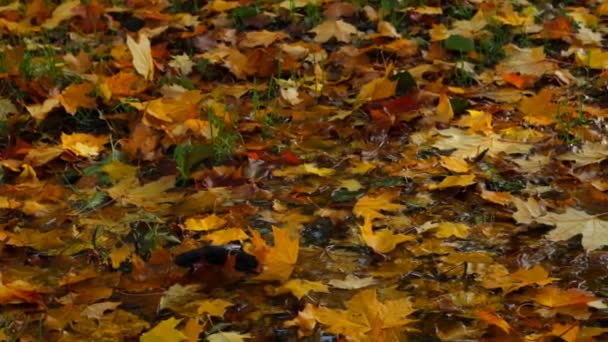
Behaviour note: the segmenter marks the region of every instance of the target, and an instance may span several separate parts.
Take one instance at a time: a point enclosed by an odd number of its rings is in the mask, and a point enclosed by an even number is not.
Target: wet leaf
[[[140,338],[140,342],[151,342],[170,341],[174,342],[183,341],[188,338],[180,331],[175,328],[181,321],[172,317],[166,320],[162,321],[157,325],[150,330],[142,334]]]

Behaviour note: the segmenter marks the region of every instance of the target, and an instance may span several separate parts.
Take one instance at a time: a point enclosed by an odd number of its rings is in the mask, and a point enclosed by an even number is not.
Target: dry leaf
[[[151,45],[150,41],[145,33],[140,33],[137,42],[129,35],[127,35],[126,43],[132,56],[133,65],[138,73],[143,76],[145,80],[150,81],[154,79],[154,64],[152,56]]]

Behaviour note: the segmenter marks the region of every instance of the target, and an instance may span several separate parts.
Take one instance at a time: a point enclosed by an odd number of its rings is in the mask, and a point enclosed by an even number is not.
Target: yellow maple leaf
[[[166,191],[174,187],[175,183],[175,176],[164,176],[155,181],[150,182],[142,186],[136,177],[126,178],[107,190],[108,194],[119,203],[123,205],[131,204],[139,207],[151,209],[158,209],[158,206],[163,203],[171,203],[176,201],[181,198],[185,194],[175,192],[171,193]]]
[[[495,314],[491,312],[480,309],[478,309],[477,312],[479,318],[489,324],[494,325],[498,327],[504,331],[505,333],[509,334],[512,328],[511,327],[505,320]]]
[[[539,285],[544,286],[560,278],[549,277],[549,273],[540,265],[536,265],[530,269],[520,269],[512,273],[509,273],[505,266],[495,264],[490,266],[486,272],[482,276],[482,286],[486,288],[501,288],[505,294],[515,291],[523,287],[534,285]]]
[[[437,224],[435,234],[436,238],[447,238],[453,236],[460,238],[465,238],[468,236],[468,232],[470,228],[465,224],[449,222],[442,222]]]
[[[470,167],[468,163],[462,158],[453,157],[449,156],[440,156],[440,164],[445,168],[450,171],[460,173],[464,173],[469,171]]]
[[[261,280],[273,280],[286,281],[290,276],[297,261],[299,250],[299,234],[295,238],[291,238],[288,230],[273,226],[274,245],[270,247],[265,242],[257,231],[252,231],[253,236],[252,241],[254,248],[253,252],[261,263],[263,267],[262,273],[254,279]]]
[[[127,178],[135,177],[137,173],[137,167],[129,165],[120,161],[117,159],[113,159],[112,162],[102,167],[102,171],[108,174],[113,183],[114,182]]]
[[[384,76],[373,80],[371,82],[364,84],[361,88],[357,97],[356,102],[357,106],[359,106],[366,102],[371,101],[384,99],[395,95],[397,85],[397,81],[390,79],[393,67],[391,66],[387,66]]]
[[[329,293],[328,287],[324,284],[320,282],[309,281],[302,279],[291,279],[282,284],[278,287],[270,287],[266,289],[269,294],[274,295],[279,295],[285,293],[291,292],[296,298],[300,299],[304,296],[311,292],[318,292]]]
[[[464,187],[475,183],[475,174],[464,174],[466,175],[461,175],[449,176],[445,177],[439,184],[430,184],[428,187],[429,190],[433,190],[442,189],[453,187]]]
[[[399,330],[414,321],[406,317],[415,311],[410,301],[406,298],[382,302],[378,301],[375,289],[367,289],[359,292],[353,296],[350,300],[345,303],[346,310],[336,310],[323,307],[319,307],[314,310],[314,317],[320,323],[327,326],[327,331],[332,333],[344,335],[356,341],[378,341],[391,340],[388,336],[392,336],[391,329]]]
[[[543,88],[539,93],[531,97],[527,97],[523,98],[519,107],[520,111],[525,114],[524,119],[528,123],[536,125],[549,125],[555,122],[555,115],[558,109],[557,105],[551,101],[555,92],[551,89],[547,88]]]
[[[95,98],[88,95],[95,87],[94,83],[87,82],[77,84],[72,84],[67,87],[63,90],[59,96],[59,100],[62,105],[66,111],[70,114],[75,115],[78,108],[85,108],[89,109],[98,107]]]
[[[606,69],[608,66],[608,52],[603,50],[600,48],[580,48],[575,50],[575,58],[576,64],[585,67],[593,69]]]
[[[291,327],[298,326],[298,337],[310,336],[313,332],[316,325],[316,321],[314,313],[315,311],[315,306],[310,303],[306,303],[304,310],[298,312],[298,315],[294,319],[284,322],[283,327]]]
[[[446,123],[446,124],[450,122],[454,116],[454,114],[452,106],[448,96],[444,93],[441,93],[440,95],[438,104],[436,108],[436,112],[435,121],[442,123]]]
[[[356,203],[353,209],[354,214],[361,217],[369,217],[371,221],[377,218],[381,218],[385,216],[381,211],[387,211],[391,212],[403,210],[404,206],[400,204],[390,203],[398,197],[400,193],[388,191],[384,191],[374,196],[370,195],[362,196]]]
[[[133,246],[125,244],[125,245],[119,248],[114,248],[110,254],[110,258],[111,264],[113,269],[117,269],[119,268],[121,263],[125,261],[133,254],[134,250]]]
[[[240,228],[229,228],[225,229],[217,230],[204,236],[203,239],[211,241],[211,245],[222,245],[234,241],[241,241],[249,239],[249,236]]]
[[[378,231],[373,231],[372,220],[369,215],[364,218],[364,224],[360,227],[362,240],[377,253],[386,253],[392,251],[399,244],[406,241],[411,241],[415,239],[413,235],[407,235],[399,233],[395,234],[390,229],[385,229]]]
[[[104,145],[109,142],[108,136],[96,136],[91,134],[81,133],[76,133],[70,134],[62,133],[61,138],[63,149],[71,152],[80,157],[91,158],[98,156],[103,149]]]
[[[513,202],[513,197],[511,193],[507,192],[499,192],[489,191],[485,189],[482,189],[481,196],[484,199],[490,202],[504,206],[509,204]]]
[[[208,299],[197,302],[198,306],[197,313],[200,314],[207,314],[211,316],[223,317],[227,307],[234,305],[234,304],[228,301],[221,299]]]
[[[226,220],[214,214],[212,214],[202,218],[188,218],[184,223],[184,229],[192,231],[207,231],[219,229],[225,226],[227,222]]]
[[[162,321],[157,325],[140,336],[140,342],[177,342],[186,340],[188,338],[183,333],[175,328],[181,321],[181,319],[177,319],[173,317],[169,318],[169,319]]]
[[[208,342],[242,342],[246,339],[252,338],[253,337],[249,334],[241,334],[237,332],[230,331],[228,332],[220,332],[209,335],[206,337]]]
[[[472,110],[468,110],[468,114],[461,117],[455,124],[459,126],[468,127],[471,132],[492,133],[492,115],[486,112],[482,111]]]

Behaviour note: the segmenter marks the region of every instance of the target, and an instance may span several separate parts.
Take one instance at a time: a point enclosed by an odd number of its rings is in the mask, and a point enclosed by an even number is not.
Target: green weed
[[[142,258],[147,259],[149,258],[152,251],[168,243],[179,244],[180,240],[168,230],[163,221],[155,215],[146,212],[138,221],[133,222],[130,235],[136,247],[137,252]]]
[[[304,23],[306,27],[311,28],[317,25],[322,22],[323,18],[322,17],[321,8],[319,5],[313,4],[309,4],[305,6],[304,11],[305,9],[305,14]]]
[[[582,98],[579,98],[577,113],[577,116],[573,119],[567,108],[567,103],[558,103],[557,112],[555,116],[556,122],[555,128],[556,128],[558,139],[569,145],[581,143],[583,139],[578,132],[583,126],[591,124],[592,120],[586,118],[584,114]],[[563,107],[566,107],[565,111],[562,110]]]
[[[235,151],[237,142],[242,139],[239,133],[226,127],[225,119],[216,115],[214,111],[210,110],[208,115],[211,128],[211,145],[212,143],[214,162],[219,163],[231,157]]]

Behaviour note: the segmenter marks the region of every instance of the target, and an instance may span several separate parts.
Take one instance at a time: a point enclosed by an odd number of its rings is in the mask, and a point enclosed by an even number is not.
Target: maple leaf
[[[403,210],[404,206],[400,204],[390,203],[400,195],[396,192],[384,191],[374,195],[367,195],[363,196],[358,200],[353,208],[353,213],[358,216],[363,217],[367,217],[372,220],[386,216],[380,212],[383,211],[393,212]]]
[[[345,289],[358,289],[370,286],[375,284],[378,282],[372,277],[360,278],[352,274],[348,274],[344,280],[333,279],[329,281],[329,285],[336,288]]]
[[[508,322],[493,313],[486,311],[482,309],[478,309],[477,312],[479,318],[488,323],[496,326],[503,330],[505,333],[509,334],[512,329]]]
[[[142,334],[140,338],[140,342],[177,342],[186,340],[188,338],[183,333],[175,328],[181,321],[181,319],[177,319],[172,317],[163,321],[148,331]]]
[[[448,188],[453,187],[465,187],[476,183],[474,174],[467,174],[463,175],[448,176],[446,177],[439,183],[437,184],[431,184],[427,186],[429,190],[439,190]]]
[[[35,104],[26,106],[26,108],[32,117],[39,121],[44,120],[47,116],[49,112],[56,108],[60,106],[60,102],[58,98],[52,97],[53,98],[48,98],[41,104]]]
[[[406,317],[415,311],[407,298],[382,302],[378,301],[375,288],[361,291],[353,296],[350,300],[345,303],[346,310],[336,310],[323,307],[319,307],[314,310],[314,315],[317,321],[322,324],[328,326],[327,331],[349,337],[356,341],[379,341],[384,340],[384,336],[389,333],[391,329],[402,329],[402,327],[415,321]]]
[[[316,325],[315,312],[315,306],[310,303],[306,303],[304,309],[298,312],[298,315],[294,319],[290,320],[284,322],[283,327],[289,327],[298,326],[298,337],[310,336],[313,332]]]
[[[354,26],[342,20],[326,20],[309,31],[316,34],[314,41],[318,43],[324,43],[328,41],[332,38],[336,38],[336,40],[346,43],[350,43],[353,35],[361,35],[361,32],[357,30]]]
[[[545,236],[552,241],[558,241],[567,240],[577,235],[582,234],[582,247],[588,252],[602,247],[608,244],[608,221],[599,219],[598,216],[590,215],[583,211],[571,208],[567,208],[565,212],[561,214],[553,213],[548,213],[540,217],[536,218],[537,222],[557,227]]]
[[[144,79],[149,81],[154,78],[154,64],[152,56],[151,45],[150,41],[147,35],[141,32],[140,31],[137,43],[131,36],[127,35],[126,43],[133,58],[133,65],[138,73],[144,77]]]
[[[547,286],[534,290],[533,300],[539,304],[553,308],[581,304],[586,304],[598,299],[591,293],[577,288],[565,289],[561,289],[555,286]]]
[[[519,223],[530,224],[536,220],[536,218],[540,217],[546,214],[544,206],[535,199],[533,197],[529,197],[525,203],[522,199],[517,197],[513,197],[513,202],[518,210],[512,216],[518,224]]]
[[[571,151],[561,155],[557,156],[557,160],[568,160],[576,162],[576,167],[580,167],[600,162],[608,158],[608,145],[599,143],[588,143],[590,142],[584,144],[580,150],[576,152]]]
[[[558,111],[558,107],[557,104],[551,101],[554,95],[554,90],[547,88],[543,88],[539,93],[531,97],[527,97],[522,100],[519,109],[523,113],[525,114],[524,119],[527,122],[536,125],[549,125],[555,123],[555,117]]]
[[[378,231],[373,231],[372,220],[368,214],[364,219],[364,224],[360,227],[362,240],[376,252],[381,254],[391,252],[399,244],[403,242],[415,240],[414,235],[407,235],[399,233],[395,234],[390,229],[385,229]]]
[[[227,307],[234,305],[234,304],[228,301],[221,299],[211,299],[207,300],[197,301],[198,308],[197,311],[198,314],[207,314],[210,316],[223,317]]]
[[[175,176],[166,176],[154,181],[141,186],[139,181],[136,177],[126,178],[107,190],[109,195],[123,205],[131,204],[139,207],[160,210],[159,206],[163,203],[172,203],[183,197],[184,193],[169,193],[168,190],[174,187],[175,183]]]
[[[2,275],[0,272],[0,304],[34,303],[43,304],[43,299],[41,295],[40,295],[35,287],[27,282],[21,280],[17,280],[6,284],[2,282]]]
[[[435,110],[436,114],[435,118],[437,122],[445,123],[449,123],[454,117],[454,113],[449,97],[445,93],[441,93],[439,97],[439,101]]]
[[[248,334],[243,334],[236,332],[231,331],[229,332],[220,332],[209,335],[206,337],[208,342],[242,342],[246,339],[252,338],[252,335]]]
[[[442,166],[450,171],[460,173],[465,173],[469,171],[470,167],[467,162],[463,159],[449,156],[440,156],[440,162],[441,166]]]
[[[88,318],[99,319],[108,311],[112,311],[116,309],[120,305],[123,303],[119,302],[114,302],[106,301],[108,302],[103,302],[92,304],[86,307],[80,314]]]
[[[383,77],[375,79],[370,82],[363,85],[360,90],[356,100],[357,105],[360,105],[366,102],[371,101],[388,98],[394,95],[396,91],[397,84],[397,80],[391,80],[390,78],[392,70],[392,66],[389,66],[386,71]]]
[[[249,239],[249,236],[240,228],[225,228],[227,229],[217,230],[203,236],[203,239],[210,241],[212,245],[223,245],[235,241],[243,241]]]
[[[84,83],[76,84],[72,84],[65,88],[61,93],[59,97],[59,101],[63,106],[66,111],[70,114],[75,115],[78,108],[85,108],[89,109],[98,107],[95,98],[88,95],[95,87],[94,83],[86,82]]]
[[[499,74],[507,74],[511,73],[519,75],[529,75],[533,77],[532,80],[536,81],[545,74],[558,70],[558,66],[554,63],[546,60],[544,49],[543,47],[521,48],[512,44],[508,44],[505,48],[506,58],[497,65],[496,69]]]
[[[296,298],[300,299],[304,296],[311,292],[318,292],[329,293],[328,287],[324,284],[320,282],[309,281],[302,279],[290,279],[276,288],[267,288],[267,292],[273,295],[278,295],[291,292]]]
[[[254,248],[254,253],[263,266],[263,270],[261,274],[254,279],[260,280],[274,280],[285,281],[289,278],[298,259],[299,247],[299,235],[295,238],[290,238],[288,229],[283,229],[273,226],[274,246],[268,247],[257,231],[252,231],[253,236],[252,241]]]
[[[184,229],[192,231],[207,231],[219,229],[225,226],[227,222],[225,219],[214,214],[212,214],[202,218],[188,218],[184,223]]]
[[[491,156],[495,156],[501,152],[511,154],[528,153],[533,146],[530,144],[507,139],[495,134],[484,136],[470,133],[464,130],[453,128],[449,128],[438,132],[442,137],[432,145],[438,149],[447,150],[457,149],[450,155],[459,158],[472,158],[487,150],[487,154]]]
[[[89,158],[97,157],[102,150],[104,145],[109,142],[109,136],[96,136],[84,133],[74,133],[70,135],[63,132],[61,136],[62,147],[78,156]]]
[[[540,265],[536,265],[530,269],[520,269],[511,274],[503,265],[492,265],[486,273],[482,275],[482,286],[489,288],[501,288],[505,294],[515,291],[523,287],[534,285],[546,285],[558,279],[558,278],[549,277],[549,273]]]
[[[430,230],[434,230],[436,238],[447,238],[453,236],[460,238],[467,238],[470,227],[461,223],[445,222],[437,223],[433,223],[429,221],[424,224],[418,228],[418,232],[422,232]]]
[[[492,134],[492,115],[486,112],[482,111],[472,110],[468,110],[468,115],[462,116],[460,118],[455,124],[464,127],[468,127],[471,132],[480,132],[486,134]]]
[[[78,0],[68,0],[70,1],[65,1],[55,8],[52,14],[51,18],[45,21],[41,26],[46,29],[53,29],[57,27],[62,21],[69,19],[77,15],[75,9],[81,5],[81,2]]]
[[[264,30],[260,31],[254,31],[246,32],[242,40],[240,41],[239,46],[245,48],[251,48],[259,46],[267,47],[277,41],[282,40],[288,37],[285,33],[278,31],[272,31],[274,32]]]

